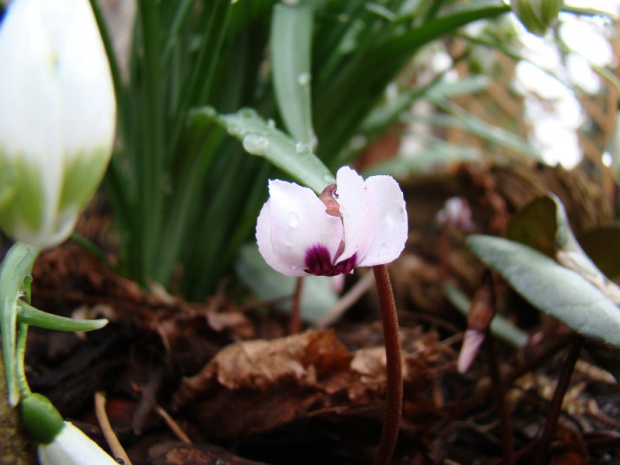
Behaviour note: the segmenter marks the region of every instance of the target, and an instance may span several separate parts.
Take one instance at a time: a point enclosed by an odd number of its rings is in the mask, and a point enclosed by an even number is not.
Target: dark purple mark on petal
[[[304,271],[310,274],[321,276],[334,276],[351,272],[355,268],[357,259],[355,254],[351,257],[339,263],[334,266],[328,250],[324,245],[317,244],[306,251],[305,262],[305,267]]]

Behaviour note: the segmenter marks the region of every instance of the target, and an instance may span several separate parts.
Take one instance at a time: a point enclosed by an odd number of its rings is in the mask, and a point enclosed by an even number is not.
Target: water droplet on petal
[[[295,150],[298,154],[309,152],[310,148],[309,145],[301,141],[296,143]]]
[[[265,155],[269,148],[269,140],[264,136],[257,134],[247,134],[243,139],[243,146],[246,151],[251,154],[260,156]]]
[[[310,84],[311,80],[311,74],[307,72],[304,72],[298,75],[297,80],[300,86],[306,86]]]
[[[388,225],[393,226],[399,225],[403,220],[403,212],[404,214],[403,208],[399,207],[397,208],[393,208],[388,212],[386,220],[387,220]]]
[[[299,219],[296,213],[291,212],[288,216],[288,222],[289,226],[293,228],[297,227],[299,223]]]
[[[269,119],[267,122],[267,126],[268,130],[272,131],[276,128],[276,124],[274,120],[273,119]]]

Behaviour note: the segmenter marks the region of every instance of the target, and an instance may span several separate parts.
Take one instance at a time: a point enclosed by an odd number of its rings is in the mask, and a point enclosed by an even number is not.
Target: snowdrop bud
[[[110,157],[113,142],[116,107],[112,82],[105,50],[88,0],[14,0],[9,6],[0,27],[0,227],[13,238],[39,248],[51,247],[63,241],[71,234],[80,212],[100,182]]]
[[[41,465],[119,465],[107,454],[94,442],[79,429],[70,423],[63,421],[59,413],[47,398],[39,394],[32,394],[22,400],[21,406],[23,422],[33,439],[38,442],[38,455]]]
[[[512,11],[516,14],[519,19],[529,32],[540,36],[544,36],[548,29],[557,19],[563,4],[563,0],[511,0],[510,2]]]

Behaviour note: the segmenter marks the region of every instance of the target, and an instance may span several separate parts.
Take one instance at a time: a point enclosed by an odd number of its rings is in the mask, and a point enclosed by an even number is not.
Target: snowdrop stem
[[[378,451],[372,465],[388,465],[392,457],[398,436],[402,409],[403,387],[402,360],[398,318],[391,283],[386,265],[375,265],[373,271],[377,286],[380,305],[385,343],[387,375],[386,390],[386,408],[383,428]]]
[[[31,391],[26,378],[25,369],[25,354],[27,337],[28,325],[23,323],[19,323],[18,328],[16,351],[16,380],[22,398],[28,397],[31,393]]]

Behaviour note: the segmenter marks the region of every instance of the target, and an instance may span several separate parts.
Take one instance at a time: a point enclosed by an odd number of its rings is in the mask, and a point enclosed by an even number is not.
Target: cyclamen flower
[[[354,170],[346,166],[337,171],[336,184],[327,187],[319,198],[311,189],[280,180],[269,180],[269,199],[264,205],[257,220],[256,235],[260,253],[270,266],[283,274],[297,277],[310,275],[333,276],[350,272],[356,267],[390,263],[398,257],[404,248],[408,233],[408,221],[403,194],[397,182],[391,176],[373,176],[365,180]]]
[[[439,226],[448,225],[466,232],[472,231],[474,228],[474,224],[472,220],[472,212],[468,202],[464,197],[450,197],[445,203],[444,208],[437,213],[436,219]]]

